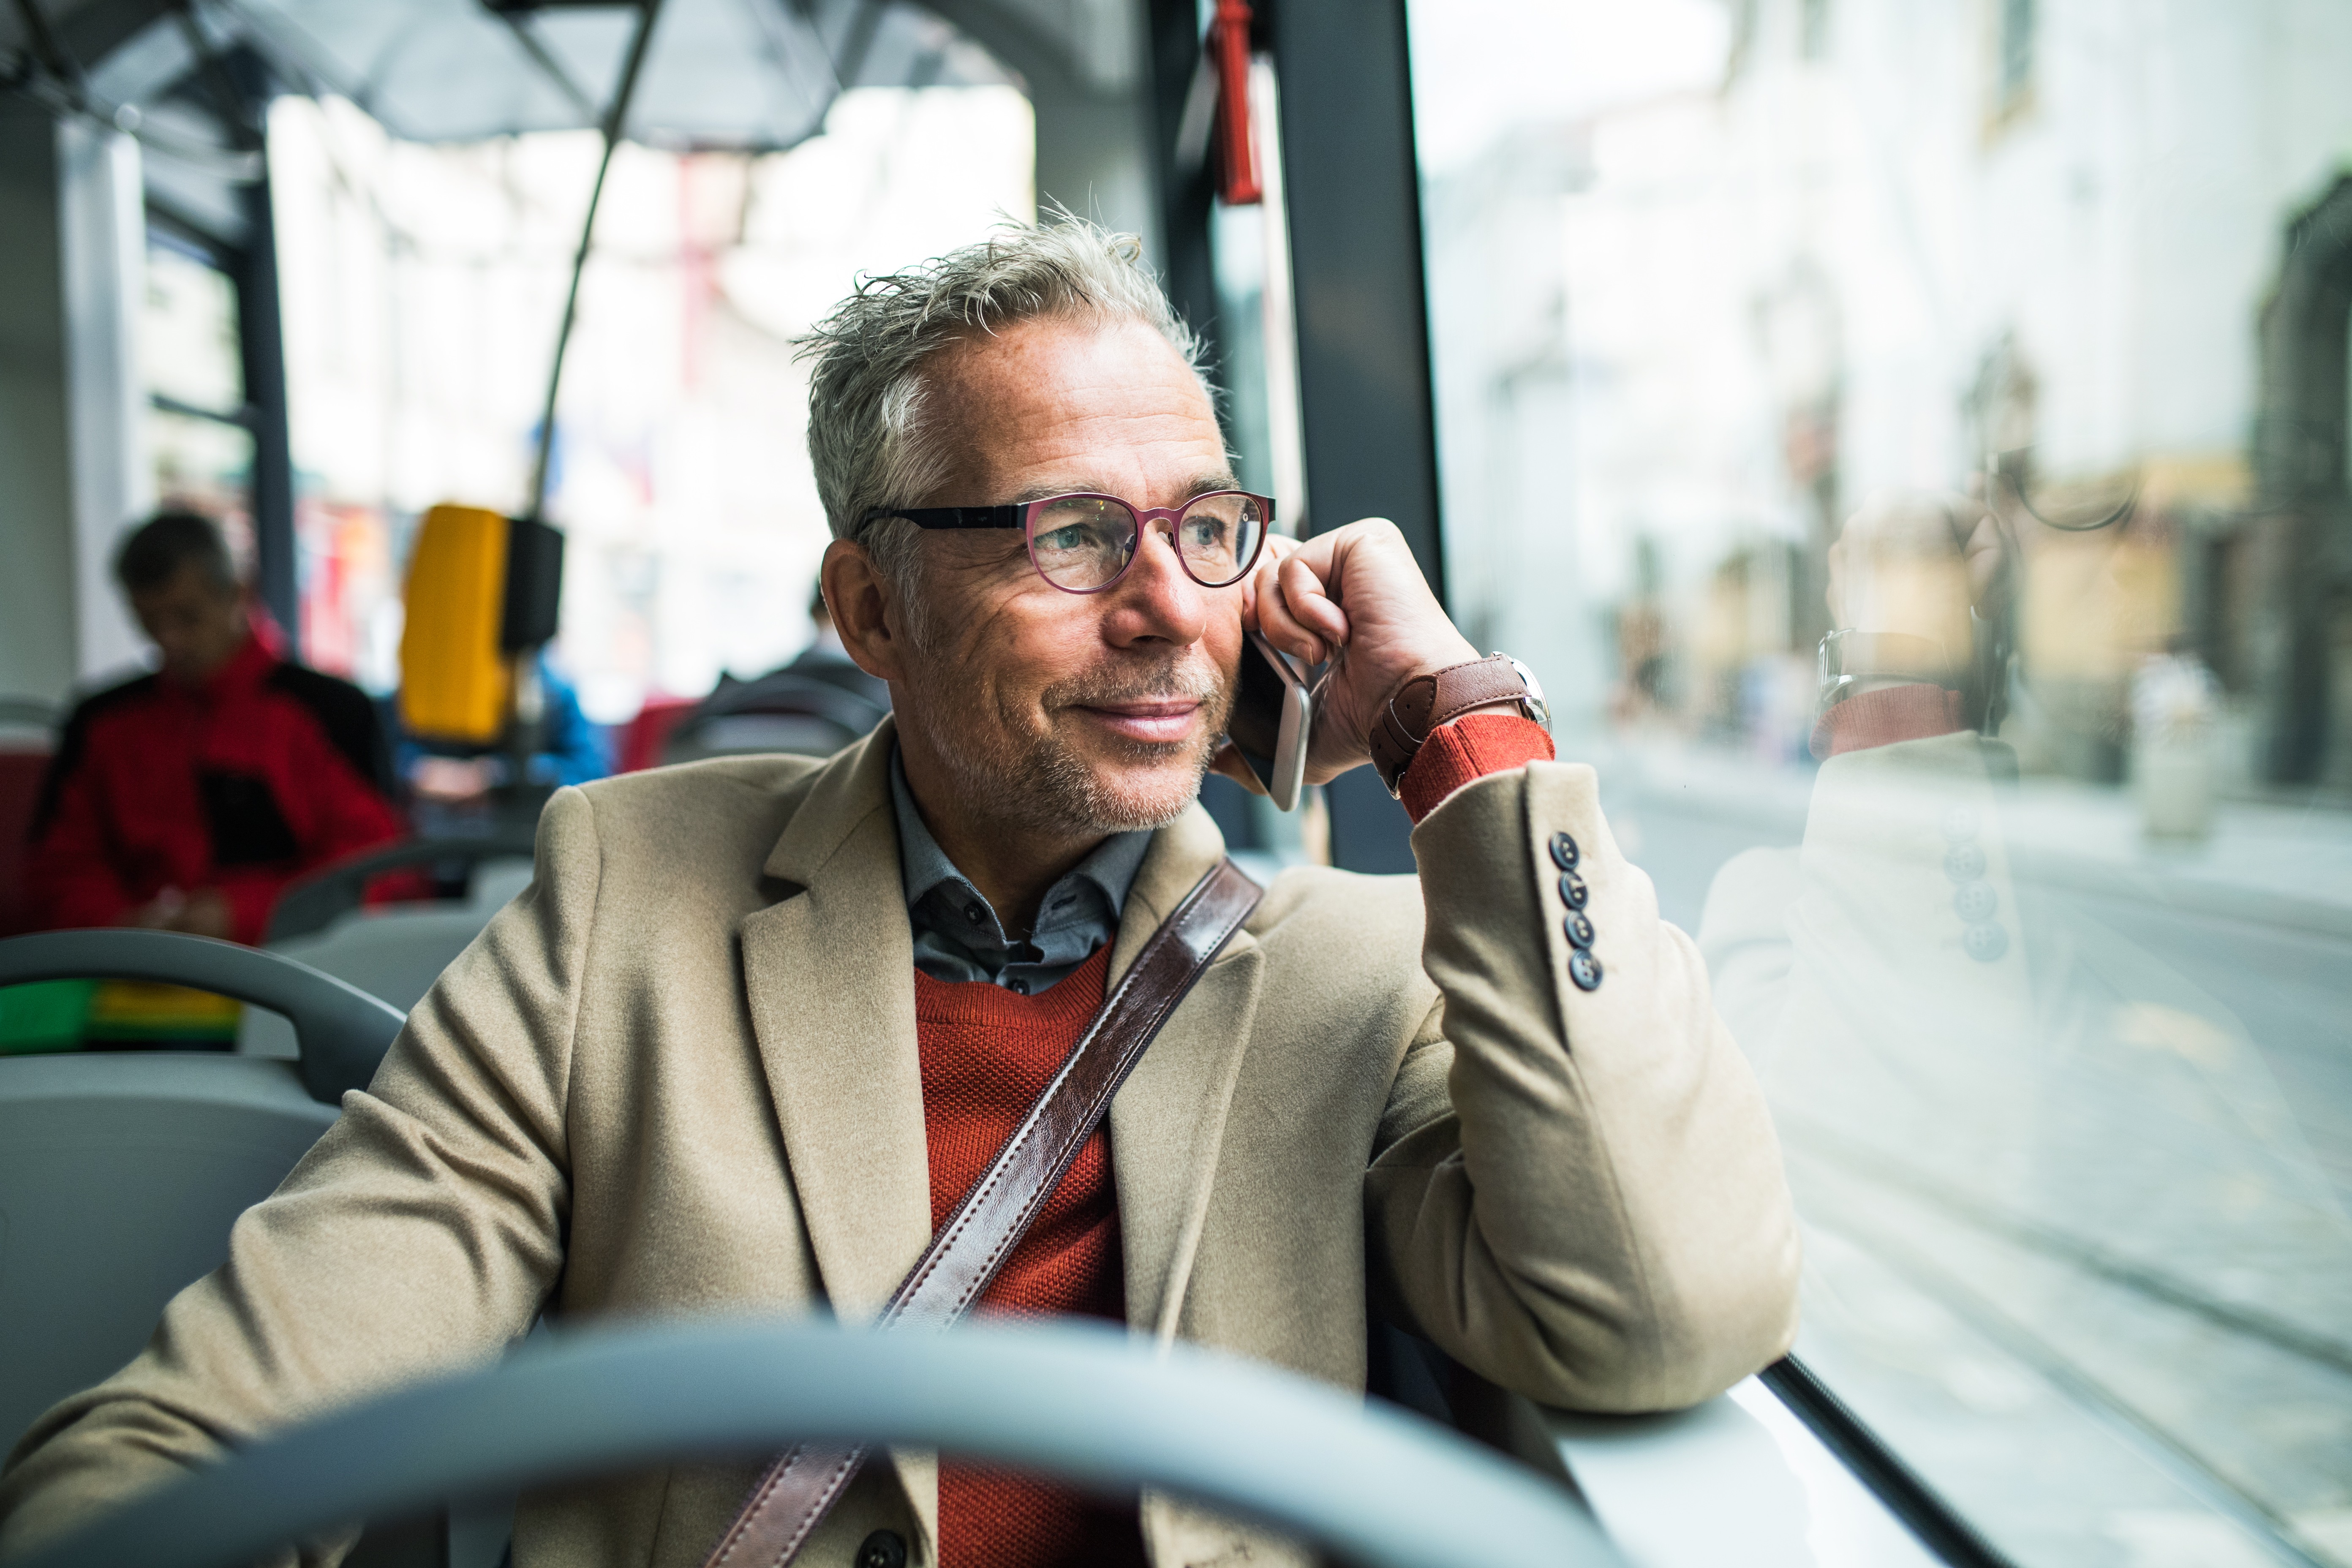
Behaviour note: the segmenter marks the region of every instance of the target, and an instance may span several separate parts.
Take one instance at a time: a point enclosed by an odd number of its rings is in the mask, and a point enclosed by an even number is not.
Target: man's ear
[[[896,587],[877,567],[864,546],[837,539],[828,545],[821,564],[821,586],[836,631],[852,660],[865,672],[892,683],[905,680],[908,647],[898,628],[905,625],[904,607],[895,603]]]

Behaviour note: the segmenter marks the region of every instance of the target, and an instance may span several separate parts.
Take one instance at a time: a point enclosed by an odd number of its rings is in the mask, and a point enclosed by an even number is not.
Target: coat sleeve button
[[[1549,841],[1549,852],[1556,865],[1563,871],[1573,871],[1580,862],[1580,850],[1571,835],[1565,831],[1559,831],[1552,835]]]
[[[904,1541],[897,1532],[887,1530],[877,1530],[869,1534],[860,1545],[854,1561],[856,1568],[905,1568],[907,1552]]]
[[[1996,921],[1984,921],[1965,927],[1962,938],[1964,949],[1972,959],[1983,963],[1994,963],[2004,955],[2009,946],[2009,938],[2005,928]]]
[[[1597,990],[1604,977],[1602,964],[1590,951],[1580,949],[1570,953],[1568,968],[1570,979],[1581,991],[1590,992]]]
[[[1595,938],[1595,930],[1590,917],[1580,912],[1569,914],[1564,922],[1564,932],[1571,946],[1580,951],[1590,949]]]
[[[1566,906],[1572,910],[1582,910],[1590,900],[1589,886],[1574,871],[1563,872],[1559,879],[1559,894]]]

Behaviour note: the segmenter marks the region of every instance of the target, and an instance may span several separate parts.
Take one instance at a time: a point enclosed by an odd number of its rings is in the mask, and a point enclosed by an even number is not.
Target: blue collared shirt
[[[917,969],[946,982],[990,982],[1021,994],[1034,994],[1059,982],[1114,939],[1124,900],[1152,838],[1149,829],[1114,834],[1046,890],[1034,930],[1021,937],[1007,933],[992,906],[940,847],[917,809],[895,747],[891,763],[892,797]]]

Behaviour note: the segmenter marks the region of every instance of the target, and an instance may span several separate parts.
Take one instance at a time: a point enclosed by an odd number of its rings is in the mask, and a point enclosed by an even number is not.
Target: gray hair
[[[834,537],[863,545],[911,605],[915,583],[915,525],[902,519],[864,520],[877,508],[910,505],[939,484],[948,458],[927,430],[927,366],[937,353],[956,342],[1030,319],[1056,316],[1103,322],[1135,321],[1156,330],[1202,378],[1200,344],[1144,262],[1141,240],[1059,211],[1038,226],[1010,225],[992,237],[899,273],[868,279],[797,342],[802,357],[814,359],[808,445],[820,497]]]

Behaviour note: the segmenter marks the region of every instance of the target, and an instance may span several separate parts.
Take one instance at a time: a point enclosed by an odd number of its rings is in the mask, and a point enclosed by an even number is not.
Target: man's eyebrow
[[[1088,484],[1045,483],[1025,488],[1008,499],[1004,504],[1017,505],[1066,494],[1118,494],[1113,490]],[[1213,492],[1238,489],[1239,480],[1230,468],[1198,473],[1186,486],[1184,493],[1188,499]]]

